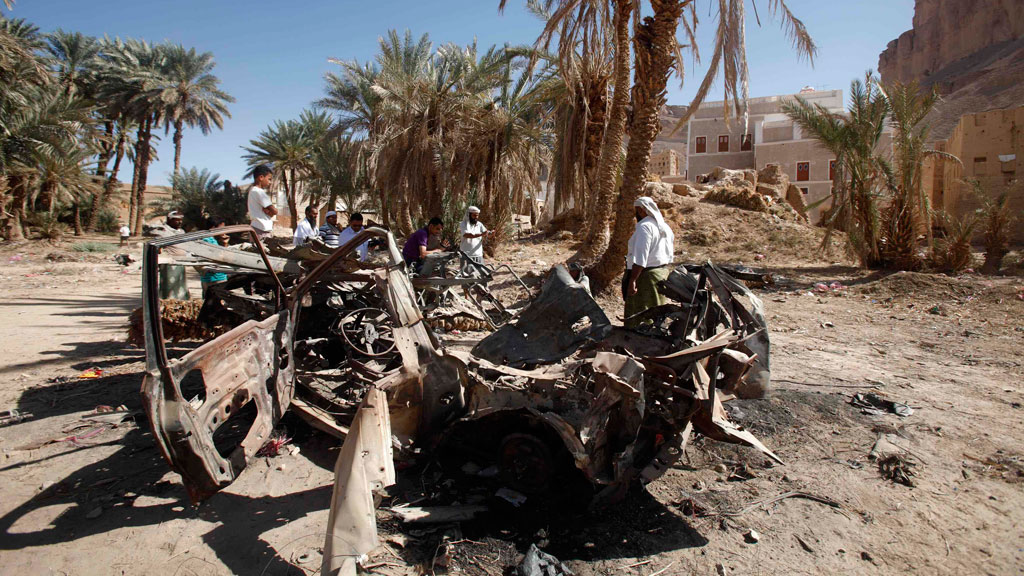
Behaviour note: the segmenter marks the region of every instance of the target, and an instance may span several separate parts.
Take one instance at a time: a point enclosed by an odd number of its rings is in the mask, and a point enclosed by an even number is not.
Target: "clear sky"
[[[28,19],[46,32],[61,28],[98,36],[138,37],[153,42],[170,41],[214,53],[223,88],[237,99],[223,130],[204,137],[198,130],[184,133],[182,165],[206,168],[237,183],[245,171],[241,148],[272,120],[293,118],[323,94],[323,74],[335,67],[327,58],[367,60],[375,55],[378,39],[389,29],[410,30],[416,35],[428,32],[435,45],[447,42],[466,44],[476,39],[480,45],[533,43],[543,25],[523,8],[525,1],[509,0],[505,14],[497,13],[498,0],[297,0],[290,2],[259,0],[18,0],[8,17]],[[763,24],[759,29],[748,7],[748,54],[751,78],[751,97],[794,93],[807,84],[819,89],[847,89],[850,81],[877,67],[878,55],[892,39],[911,27],[914,0],[787,0],[791,10],[803,20],[820,48],[813,68],[805,61],[798,61],[777,23],[766,17],[766,0],[755,0]],[[670,82],[669,104],[687,104],[705,70],[688,62],[687,81],[682,88],[676,78]],[[160,159],[150,169],[150,184],[167,184],[173,160],[172,140],[167,136],[159,145]],[[709,0],[698,0],[698,15],[706,25],[700,35],[701,46],[709,46],[712,18]],[[708,98],[721,99],[721,88],[716,88]]]

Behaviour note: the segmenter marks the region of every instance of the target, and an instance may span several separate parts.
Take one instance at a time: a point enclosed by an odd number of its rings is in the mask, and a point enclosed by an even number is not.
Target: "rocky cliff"
[[[916,0],[912,29],[905,32],[897,39],[890,42],[879,58],[879,71],[885,81],[899,80],[904,82],[915,80],[929,83],[948,66],[998,45],[1024,38],[1024,3],[1020,0]]]
[[[946,138],[963,114],[991,109],[1024,105],[1024,0],[916,0],[913,28],[891,42],[880,56],[878,68],[883,82],[918,80],[922,85],[935,87],[945,97],[930,117],[933,138]]]

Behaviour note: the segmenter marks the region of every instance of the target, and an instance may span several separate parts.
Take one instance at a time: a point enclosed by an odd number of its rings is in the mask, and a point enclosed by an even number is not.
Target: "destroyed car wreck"
[[[390,232],[368,228],[310,270],[302,270],[284,284],[278,274],[295,274],[294,262],[268,257],[253,234],[259,254],[223,253],[201,241],[210,231],[165,238],[146,244],[143,280],[147,373],[141,392],[162,454],[183,479],[193,501],[203,500],[232,482],[267,441],[285,410],[293,409],[318,428],[346,438],[337,462],[322,574],[355,574],[358,563],[377,545],[374,493],[396,482],[395,463],[435,461],[452,470],[468,461],[496,470],[503,484],[520,494],[541,494],[567,485],[580,486],[578,505],[614,502],[635,482],[648,483],[660,477],[681,457],[692,434],[752,447],[776,462],[781,460],[745,429],[729,421],[722,402],[731,398],[764,395],[769,381],[768,335],[760,301],[742,284],[711,264],[677,267],[663,287],[674,302],[646,312],[640,331],[614,326],[591,295],[560,265],[549,272],[538,295],[516,316],[467,351],[446,348],[423,317],[415,289]],[[201,258],[262,271],[272,314],[247,321],[176,359],[168,358],[162,334],[156,283],[161,250],[174,246]],[[386,264],[364,268],[347,257],[370,237],[384,240]],[[247,227],[233,227],[223,233],[252,233]],[[251,414],[238,430],[239,414]]]

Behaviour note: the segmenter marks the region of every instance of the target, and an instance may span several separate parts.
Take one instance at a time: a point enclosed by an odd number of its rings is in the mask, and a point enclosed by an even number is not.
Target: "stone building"
[[[830,194],[834,157],[814,139],[803,135],[801,129],[781,111],[782,103],[796,96],[840,114],[845,110],[842,90],[820,91],[806,88],[798,94],[753,98],[749,100],[749,119],[745,129],[742,119],[730,118],[728,122],[723,118],[724,102],[705,102],[687,124],[688,146],[683,170],[691,179],[710,172],[716,167],[732,169],[761,169],[770,164],[777,164],[804,193],[806,202],[810,204]],[[811,210],[811,219],[815,220],[818,210]]]
[[[681,154],[675,150],[670,148],[653,151],[650,160],[649,169],[650,173],[655,174],[661,177],[681,175]]]
[[[934,208],[960,217],[979,206],[979,198],[975,197],[972,186],[964,180],[978,180],[984,193],[994,196],[1005,191],[1010,192],[1009,208],[1012,214],[1024,214],[1024,106],[1001,110],[993,110],[963,115],[948,139],[934,143],[935,149],[952,154],[961,160],[962,164],[927,159],[923,167],[922,178],[925,191],[929,194]],[[1012,232],[1013,242],[1024,243],[1024,222],[1018,217]]]

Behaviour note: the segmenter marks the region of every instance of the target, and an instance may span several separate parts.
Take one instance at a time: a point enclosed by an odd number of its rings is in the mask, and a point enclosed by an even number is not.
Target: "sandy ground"
[[[753,451],[708,441],[692,443],[683,462],[645,490],[637,490],[613,509],[556,515],[520,524],[513,519],[463,526],[465,537],[454,548],[451,573],[500,574],[529,543],[541,541],[578,574],[928,574],[1020,574],[1024,563],[1024,356],[1024,286],[1020,279],[870,274],[846,267],[771,260],[782,281],[776,288],[758,291],[767,308],[772,337],[773,392],[767,400],[732,402],[731,417],[751,429],[787,463],[772,467]],[[287,418],[282,424],[301,451],[255,461],[232,486],[196,508],[190,505],[179,479],[160,457],[143,416],[111,428],[89,422],[98,406],[138,408],[144,352],[124,343],[126,313],[139,304],[139,273],[113,264],[109,254],[82,254],[40,243],[0,247],[0,409],[12,408],[31,415],[25,421],[0,428],[0,572],[12,574],[313,574],[319,567],[338,442]],[[373,558],[379,574],[422,573],[444,531],[408,532],[404,549],[394,542]],[[916,464],[913,488],[884,479],[868,454],[879,435],[887,435]],[[563,260],[573,252],[568,242],[521,241],[507,253],[521,273]],[[871,391],[914,407],[910,417],[866,415],[848,403],[852,393]],[[791,497],[737,514],[751,504],[793,491],[831,499],[838,507]],[[816,281],[840,281],[846,288],[833,295],[811,292]],[[621,315],[621,305],[603,298],[609,316]],[[104,370],[100,379],[77,378],[91,367]],[[81,261],[48,263],[50,252]],[[737,468],[753,478],[735,480]]]

